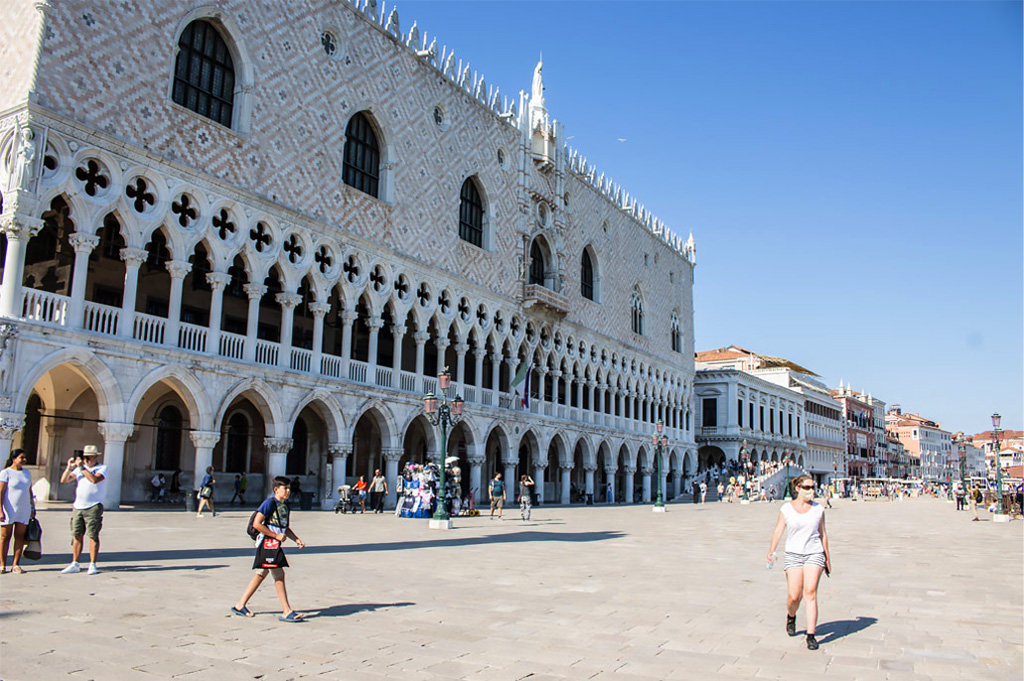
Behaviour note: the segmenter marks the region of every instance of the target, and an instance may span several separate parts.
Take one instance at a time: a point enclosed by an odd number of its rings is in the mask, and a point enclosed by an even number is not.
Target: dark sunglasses
[[[802,485],[797,487],[800,489],[807,490],[814,490],[816,486],[812,485]]]

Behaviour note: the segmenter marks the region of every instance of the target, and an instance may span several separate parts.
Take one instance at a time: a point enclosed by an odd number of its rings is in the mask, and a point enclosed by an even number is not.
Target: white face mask
[[[809,501],[814,498],[814,490],[812,489],[808,490],[800,488],[799,491],[799,496],[801,500]]]

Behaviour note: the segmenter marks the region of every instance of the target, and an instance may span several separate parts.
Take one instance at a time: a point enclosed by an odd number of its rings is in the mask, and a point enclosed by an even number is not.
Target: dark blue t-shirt
[[[271,496],[264,500],[260,505],[257,510],[264,518],[264,525],[272,525],[279,528],[282,533],[288,529],[289,522],[290,510],[287,503],[277,501],[275,497]]]

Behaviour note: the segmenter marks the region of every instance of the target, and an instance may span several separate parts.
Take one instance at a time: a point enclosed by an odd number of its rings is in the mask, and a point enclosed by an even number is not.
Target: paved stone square
[[[26,574],[0,577],[0,677],[5,681],[158,679],[163,678],[276,681],[295,678],[512,681],[795,678],[801,676],[848,681],[986,679],[1020,681],[1024,664],[1022,524],[973,523],[942,500],[921,499],[898,502],[840,502],[827,514],[835,574],[821,586],[820,650],[812,652],[784,632],[784,579],[780,566],[766,572],[763,561],[779,504],[670,505],[668,514],[653,514],[649,507],[538,507],[530,524],[518,520],[518,509],[506,509],[505,519],[460,518],[451,532],[428,531],[426,521],[397,519],[391,515],[338,516],[327,512],[295,512],[293,526],[309,548],[290,551],[289,590],[293,605],[310,616],[304,624],[279,623],[277,601],[269,580],[249,604],[258,616],[245,620],[228,612],[250,577],[252,550],[243,530],[250,511],[230,510],[215,519],[166,510],[137,510],[106,514],[99,576],[57,574],[68,560],[67,506],[41,512],[46,556]]]

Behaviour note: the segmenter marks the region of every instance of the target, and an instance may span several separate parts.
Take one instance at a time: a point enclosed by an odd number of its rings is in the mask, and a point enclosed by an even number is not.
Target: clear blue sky
[[[543,2],[407,0],[397,3],[404,31],[414,22],[509,96],[530,88],[532,71],[542,51],[548,112],[564,123],[571,144],[684,238],[692,231],[697,243],[694,331],[698,351],[736,343],[762,354],[784,356],[816,371],[833,387],[840,381],[940,422],[951,431],[989,429],[991,412],[1000,411],[1004,428],[1024,428],[1022,257],[1022,13],[1021,2]]]

